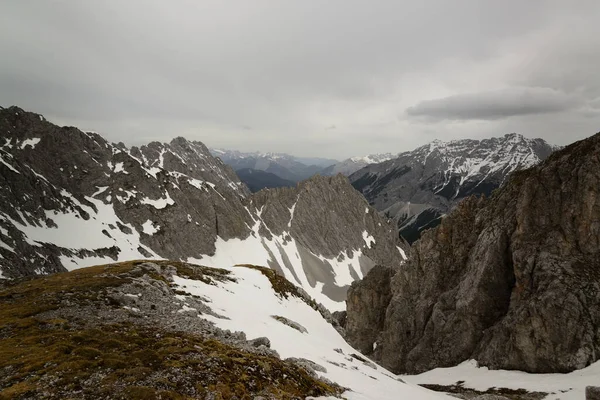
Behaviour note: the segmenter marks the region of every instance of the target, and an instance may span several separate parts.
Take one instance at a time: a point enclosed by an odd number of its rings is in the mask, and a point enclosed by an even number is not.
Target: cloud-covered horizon
[[[282,2],[268,0],[221,2],[184,0],[175,2],[143,0],[88,2],[69,0],[58,2],[9,0],[0,3],[0,106],[16,105],[45,115],[50,121],[97,131],[109,139],[131,145],[183,136],[216,147],[250,151],[258,150],[343,159],[354,155],[407,151],[434,139],[483,138],[517,132],[561,145],[600,131],[600,78],[596,72],[600,61],[600,2],[590,0],[571,2],[544,0],[498,2],[429,0],[423,2],[383,0],[368,2],[349,0]]]

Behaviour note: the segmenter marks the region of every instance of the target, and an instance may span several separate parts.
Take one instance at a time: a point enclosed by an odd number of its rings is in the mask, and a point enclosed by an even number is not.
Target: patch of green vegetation
[[[167,327],[151,327],[138,325],[134,318],[128,323],[91,325],[84,321],[60,317],[60,310],[66,299],[74,306],[80,301],[103,304],[104,298],[101,294],[110,288],[131,282],[133,278],[148,272],[135,267],[145,262],[137,261],[92,267],[42,278],[11,283],[0,292],[0,400],[28,398],[71,398],[75,392],[78,398],[178,399],[205,398],[202,394],[216,393],[216,399],[251,398],[257,395],[270,396],[282,399],[292,399],[316,396],[338,395],[342,389],[317,380],[302,368],[273,356],[251,353],[216,340],[188,333],[172,331]],[[228,271],[166,261],[152,263],[174,266],[180,274],[193,278],[227,279]],[[39,314],[49,310],[55,310],[53,319],[43,319]]]

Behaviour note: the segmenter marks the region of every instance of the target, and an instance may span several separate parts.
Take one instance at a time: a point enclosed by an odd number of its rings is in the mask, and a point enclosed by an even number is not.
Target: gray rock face
[[[128,148],[122,144],[111,144],[97,134],[54,125],[39,115],[13,107],[0,110],[0,279],[52,273],[97,264],[134,259],[159,258],[184,261],[190,258],[216,266],[229,266],[236,263],[254,263],[272,267],[321,302],[331,300],[336,309],[343,309],[347,288],[353,280],[360,279],[376,262],[391,265],[402,263],[393,225],[377,214],[343,177],[315,177],[299,184],[297,188],[264,191],[253,196],[238,178],[232,168],[213,156],[202,143],[177,138],[168,143],[153,142],[145,146]]]
[[[496,369],[514,369],[537,373],[548,372],[566,372],[585,367],[600,358],[600,196],[600,133],[555,153],[539,166],[513,174],[505,185],[489,199],[471,197],[463,201],[442,222],[438,228],[428,231],[412,247],[408,262],[390,277],[391,300],[381,308],[379,294],[372,291],[369,279],[354,284],[349,292],[347,334],[350,341],[363,350],[367,349],[364,337],[371,341],[376,334],[368,331],[373,324],[373,315],[385,315],[383,326],[378,335],[378,345],[373,357],[395,372],[421,372],[432,368],[452,366],[468,359],[476,359],[481,365]],[[388,282],[386,274],[379,285],[384,287]]]
[[[360,285],[354,283],[348,291],[347,306],[349,311],[346,316],[346,339],[356,348],[361,352],[365,354],[373,354],[377,352],[377,341],[380,333],[384,328],[386,308],[390,301],[392,296],[390,284],[394,272],[391,268],[378,265],[376,265],[362,281]]]
[[[587,386],[586,391],[586,400],[600,400],[600,387]]]
[[[447,142],[435,141],[410,152],[401,153],[395,158],[385,162],[370,165],[352,174],[349,178],[355,188],[363,193],[371,205],[388,217],[396,219],[400,234],[411,243],[418,239],[422,231],[437,226],[442,216],[447,213],[462,199],[471,195],[490,195],[492,191],[500,186],[511,172],[532,166],[544,159],[556,148],[549,145],[542,139],[529,139],[517,134],[510,134],[503,137],[481,140],[460,140]]]

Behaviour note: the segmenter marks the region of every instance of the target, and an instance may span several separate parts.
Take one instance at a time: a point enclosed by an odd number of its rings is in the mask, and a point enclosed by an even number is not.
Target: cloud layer
[[[98,131],[111,140],[135,144],[182,135],[215,146],[244,150],[282,151],[305,156],[316,155],[341,158],[366,153],[408,150],[435,138],[485,137],[515,131],[561,144],[587,136],[600,128],[600,119],[593,102],[600,97],[600,50],[600,1],[581,0],[574,3],[557,0],[486,2],[478,0],[425,0],[375,0],[371,2],[348,0],[282,2],[273,0],[219,2],[204,0],[165,2],[161,0],[28,2],[10,0],[0,2],[0,105],[17,105],[44,114],[52,121]]]
[[[427,100],[407,109],[407,114],[411,116],[420,116],[443,120],[494,120],[517,116],[551,113],[556,113],[570,110],[578,105],[579,101],[575,98],[564,93],[548,88],[508,88],[502,90],[454,95],[439,99]]]

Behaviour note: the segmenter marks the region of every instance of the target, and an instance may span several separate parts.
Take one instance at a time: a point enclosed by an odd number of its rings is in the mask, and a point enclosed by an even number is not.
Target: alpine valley
[[[41,115],[13,106],[0,111],[0,399],[337,399],[522,399],[584,399],[586,387],[598,383],[600,351],[600,209],[600,134],[562,149],[515,134],[478,141],[433,142],[411,152],[355,158],[341,162],[327,159],[302,159],[280,154],[227,152],[179,137],[168,143],[153,142],[136,148],[109,142],[97,133],[52,124]]]

